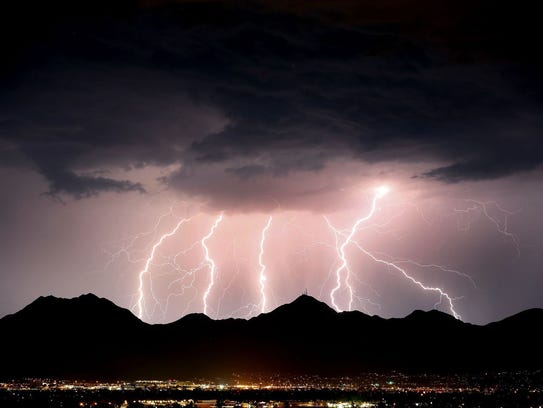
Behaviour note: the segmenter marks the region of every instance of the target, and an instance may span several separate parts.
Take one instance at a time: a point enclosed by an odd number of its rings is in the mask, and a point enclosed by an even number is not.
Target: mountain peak
[[[206,324],[213,321],[213,319],[205,314],[203,313],[190,313],[173,322],[166,324],[169,325],[177,325],[190,324],[194,325],[201,324]]]
[[[454,317],[449,314],[438,310],[436,309],[424,310],[416,309],[406,316],[406,318],[414,318],[435,317],[443,317],[445,316],[450,317]]]
[[[304,305],[326,305],[324,302],[320,301],[313,297],[305,293],[299,296],[294,300],[290,303],[291,305],[295,304]]]
[[[499,321],[489,323],[487,326],[489,327],[502,326],[513,326],[517,325],[526,326],[537,326],[539,322],[543,321],[543,309],[533,308],[522,311],[518,313],[505,318]]]
[[[87,300],[91,300],[106,299],[104,298],[100,298],[96,295],[92,293],[85,293],[87,294],[82,294],[77,298],[80,299]]]
[[[128,310],[118,306],[106,298],[101,298],[92,293],[88,293],[72,298],[64,298],[51,295],[45,296],[41,296],[21,310],[11,315],[5,316],[4,319],[11,320],[22,318],[30,324],[43,325],[52,324],[55,322],[62,324],[69,320],[73,324],[83,324],[91,321],[99,325],[115,324],[116,321],[129,322],[132,324],[144,324]]]
[[[281,306],[274,310],[274,312],[282,308],[287,308],[290,312],[298,311],[305,314],[313,313],[317,314],[322,313],[330,314],[331,313],[337,313],[325,303],[311,296],[306,294],[302,294],[294,300],[288,304]]]
[[[283,320],[306,321],[317,319],[317,320],[334,315],[337,313],[325,303],[318,300],[313,297],[306,294],[302,294],[290,303],[282,305],[270,312],[262,314],[252,319],[258,319],[257,320],[274,318]]]
[[[419,324],[426,326],[431,325],[460,325],[464,324],[462,321],[449,314],[435,309],[425,311],[421,310],[416,310],[411,313],[404,318],[403,321],[412,323]]]

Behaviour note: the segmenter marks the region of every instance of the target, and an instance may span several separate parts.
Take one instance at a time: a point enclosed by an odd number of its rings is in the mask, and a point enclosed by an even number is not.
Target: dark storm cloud
[[[188,173],[197,177],[197,168],[219,164],[225,177],[256,178],[268,175],[279,177],[298,171],[321,171],[332,158],[367,162],[394,160],[407,163],[420,160],[444,163],[422,176],[451,182],[497,178],[536,168],[543,160],[541,77],[533,67],[539,62],[515,53],[508,39],[503,52],[496,52],[503,13],[483,14],[478,2],[474,13],[465,15],[465,6],[440,19],[446,28],[431,33],[432,8],[420,15],[422,28],[415,29],[416,12],[401,18],[401,6],[375,10],[363,2],[346,19],[339,5],[337,18],[324,18],[331,5],[320,1],[314,9],[301,2],[298,7],[241,7],[215,3],[174,2],[166,7],[136,8],[112,19],[96,11],[84,14],[69,12],[70,19],[56,21],[43,40],[25,41],[31,44],[1,100],[4,119],[0,135],[13,146],[48,180],[51,194],[68,193],[81,198],[102,191],[143,191],[139,183],[92,175],[87,170],[181,163],[192,168],[165,180],[182,189]],[[473,29],[462,36],[462,28],[476,27],[479,20],[490,30]],[[205,192],[206,183],[190,183]],[[347,2],[346,11],[355,3]]]
[[[46,168],[46,172],[42,172],[50,181],[50,188],[48,194],[53,196],[57,196],[62,193],[68,193],[72,195],[76,198],[82,198],[96,195],[100,192],[105,192],[109,191],[118,192],[134,191],[143,192],[145,191],[140,183],[135,183],[125,180],[114,180],[106,177],[86,176],[77,175],[73,173],[65,171],[61,171],[51,174],[51,169]]]
[[[530,142],[525,144],[522,140],[517,140],[511,139],[507,144],[503,143],[499,146],[492,146],[493,152],[484,154],[480,151],[475,152],[476,156],[472,158],[462,159],[450,165],[437,168],[425,173],[424,176],[441,180],[447,182],[459,182],[465,180],[486,180],[498,178],[519,172],[533,170],[541,164],[542,160],[540,151],[542,147],[540,143],[534,143]],[[534,135],[534,139],[538,136]]]
[[[164,83],[164,76],[152,79],[152,85],[146,85],[150,73],[141,69],[105,66],[94,61],[83,66],[77,62],[69,61],[32,74],[34,82],[23,84],[15,90],[5,93],[3,98],[4,112],[7,118],[0,126],[0,131],[9,148],[9,154],[15,151],[27,161],[20,159],[14,163],[20,166],[29,164],[43,175],[49,183],[49,193],[55,195],[67,193],[79,198],[94,195],[102,191],[145,191],[139,183],[126,180],[118,180],[108,177],[109,170],[119,167],[127,169],[155,165],[164,166],[176,162],[186,144],[209,133],[221,130],[227,121],[216,110],[188,101],[182,89],[178,89],[169,82]]]

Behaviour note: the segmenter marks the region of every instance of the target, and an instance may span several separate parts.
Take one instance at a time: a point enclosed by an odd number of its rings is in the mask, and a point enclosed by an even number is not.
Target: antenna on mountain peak
[[[308,295],[308,291],[307,288],[306,288],[303,294],[307,296]]]

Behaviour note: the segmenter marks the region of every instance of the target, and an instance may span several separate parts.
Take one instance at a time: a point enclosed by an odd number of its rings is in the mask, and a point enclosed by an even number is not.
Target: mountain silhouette
[[[247,320],[237,319],[214,320],[202,314],[190,314],[172,323],[151,325],[141,321],[130,312],[105,299],[89,294],[71,299],[64,299],[51,296],[39,298],[18,312],[0,319],[2,363],[0,369],[0,378],[31,377],[48,377],[96,379],[227,377],[235,373],[284,374],[354,375],[371,370],[398,370],[414,372],[460,372],[489,370],[543,368],[543,352],[540,347],[537,334],[543,322],[543,309],[531,309],[497,322],[482,326],[465,323],[439,311],[415,311],[404,318],[385,319],[378,316],[370,316],[358,311],[338,312],[310,296],[302,295],[290,303]]]

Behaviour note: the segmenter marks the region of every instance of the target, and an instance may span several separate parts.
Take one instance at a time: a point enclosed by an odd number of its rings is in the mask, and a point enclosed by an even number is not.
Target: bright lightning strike
[[[266,271],[266,265],[263,263],[264,247],[267,232],[271,225],[273,218],[272,216],[269,216],[268,220],[265,226],[262,231],[260,243],[259,262],[260,269],[259,274],[259,279],[261,299],[260,305],[261,307],[261,312],[264,313],[266,308],[266,302],[267,302],[265,289],[266,277],[265,273]]]
[[[406,278],[421,288],[426,291],[431,291],[436,292],[440,295],[440,300],[436,303],[435,307],[442,302],[443,298],[446,299],[449,306],[450,311],[456,319],[461,319],[461,316],[455,310],[453,301],[456,300],[440,288],[428,286],[424,284],[407,273],[407,271],[399,266],[396,263],[379,258],[364,248],[356,241],[351,242],[361,251],[376,262],[387,266],[396,270],[402,274]]]
[[[382,198],[387,194],[390,192],[390,188],[388,186],[384,185],[375,189],[375,195],[376,199],[378,199]]]
[[[121,258],[125,258],[127,262],[139,265],[137,292],[133,295],[131,308],[138,317],[155,318],[158,310],[165,322],[171,299],[180,298],[185,307],[178,310],[184,315],[201,298],[204,314],[221,315],[221,303],[241,272],[246,270],[258,279],[258,291],[248,304],[228,312],[232,318],[240,316],[248,318],[258,313],[265,313],[269,308],[273,293],[268,279],[277,268],[270,268],[269,245],[274,237],[270,237],[271,224],[293,227],[311,242],[293,255],[303,255],[305,262],[311,262],[311,248],[323,246],[333,251],[333,257],[325,260],[327,276],[320,288],[321,292],[329,291],[329,303],[336,311],[351,310],[359,305],[365,311],[365,305],[381,308],[378,304],[358,293],[359,286],[363,284],[373,292],[372,299],[381,297],[374,288],[362,280],[363,275],[355,274],[349,257],[354,246],[371,261],[387,267],[395,275],[438,298],[435,307],[440,305],[456,318],[461,318],[456,309],[456,301],[460,298],[452,296],[442,288],[419,275],[419,271],[427,270],[453,274],[468,280],[473,287],[478,288],[471,276],[454,268],[429,262],[424,263],[409,259],[396,257],[385,252],[369,250],[357,237],[372,229],[381,234],[391,234],[395,232],[392,227],[405,212],[400,212],[387,218],[384,223],[377,223],[380,202],[391,190],[386,186],[380,186],[373,191],[364,214],[345,228],[338,229],[324,216],[329,229],[334,235],[335,242],[321,241],[303,224],[299,225],[291,221],[281,223],[281,216],[267,215],[258,231],[253,232],[258,238],[257,266],[250,258],[245,259],[245,267],[240,269],[238,264],[241,258],[233,251],[235,274],[228,280],[221,279],[225,253],[210,251],[209,244],[212,238],[218,240],[216,232],[224,217],[223,213],[212,219],[204,236],[193,237],[189,235],[179,237],[184,246],[172,254],[165,254],[165,241],[179,234],[183,224],[200,215],[175,216],[173,206],[156,220],[152,229],[120,240],[121,249],[111,253],[106,267],[110,267]],[[520,253],[518,236],[509,230],[509,217],[517,213],[504,209],[494,201],[480,201],[466,199],[464,208],[454,210],[458,217],[458,227],[468,231],[477,218],[487,219],[507,242],[511,242]],[[165,231],[161,223],[170,216],[168,223],[172,223]],[[155,291],[163,291],[167,289],[165,297],[155,296]],[[197,275],[205,272],[210,277],[201,281]],[[216,302],[214,298],[218,288],[224,290]],[[245,301],[245,289],[242,285],[243,294],[239,300]],[[429,226],[433,224],[420,213]],[[251,241],[256,237],[251,234]]]
[[[211,258],[207,244],[207,242],[213,235],[216,229],[223,219],[223,213],[221,213],[216,219],[211,228],[208,234],[201,239],[201,244],[204,249],[205,255],[205,261],[209,267],[210,278],[208,286],[203,296],[203,302],[204,308],[203,312],[207,315],[208,306],[207,299],[214,285],[215,281],[216,269],[216,265],[213,259]]]
[[[461,317],[456,311],[454,307],[454,298],[440,288],[426,285],[412,276],[403,268],[397,265],[402,262],[412,263],[422,267],[435,267],[444,271],[451,272],[467,277],[474,284],[473,280],[467,275],[455,270],[432,264],[421,264],[410,260],[394,262],[379,258],[374,254],[365,249],[356,241],[352,239],[362,223],[369,220],[375,213],[378,200],[385,196],[389,191],[385,185],[375,190],[375,193],[369,213],[365,216],[357,220],[348,233],[346,233],[335,228],[325,216],[325,219],[328,225],[333,232],[336,240],[336,245],[338,256],[341,260],[341,264],[336,271],[336,285],[332,290],[330,294],[332,305],[340,312],[340,308],[336,304],[334,295],[341,287],[341,272],[346,269],[347,273],[345,280],[349,295],[349,311],[352,307],[353,295],[353,290],[349,282],[350,271],[345,253],[346,247],[351,243],[374,261],[394,269],[399,272],[406,278],[424,290],[436,292],[439,294],[439,300],[436,305],[440,304],[444,299],[447,301],[450,311],[455,318],[461,319]],[[344,237],[342,242],[338,248],[339,237]]]
[[[177,232],[184,223],[191,219],[181,219],[171,231],[162,235],[158,241],[154,244],[152,248],[149,256],[146,260],[144,268],[140,271],[139,276],[138,296],[137,305],[137,315],[141,320],[143,316],[144,283],[144,277],[148,272],[155,255],[155,253],[158,248],[164,241],[166,239],[176,234]]]
[[[348,311],[352,310],[353,296],[353,290],[349,279],[350,271],[345,251],[346,248],[351,242],[360,225],[371,218],[375,213],[377,206],[377,202],[389,192],[389,188],[386,186],[381,186],[376,189],[371,205],[369,213],[365,216],[357,220],[348,233],[342,243],[338,246],[336,245],[338,257],[339,257],[341,261],[339,266],[336,270],[336,285],[332,290],[330,294],[331,303],[337,311],[341,310],[336,302],[335,293],[342,287],[342,272],[346,271],[345,283],[348,290],[349,296]],[[336,238],[336,244],[338,244],[338,237],[344,234],[339,234],[337,230],[331,226],[329,220],[325,217],[327,223],[334,230]]]
[[[456,269],[450,268],[442,265],[431,263],[426,264],[422,263],[409,259],[401,259],[399,260],[394,260],[393,262],[398,265],[404,263],[414,265],[420,268],[431,268],[440,270],[444,272],[452,273],[462,277],[466,279],[471,283],[473,287],[477,289],[477,286],[473,278],[468,274],[460,271]]]

